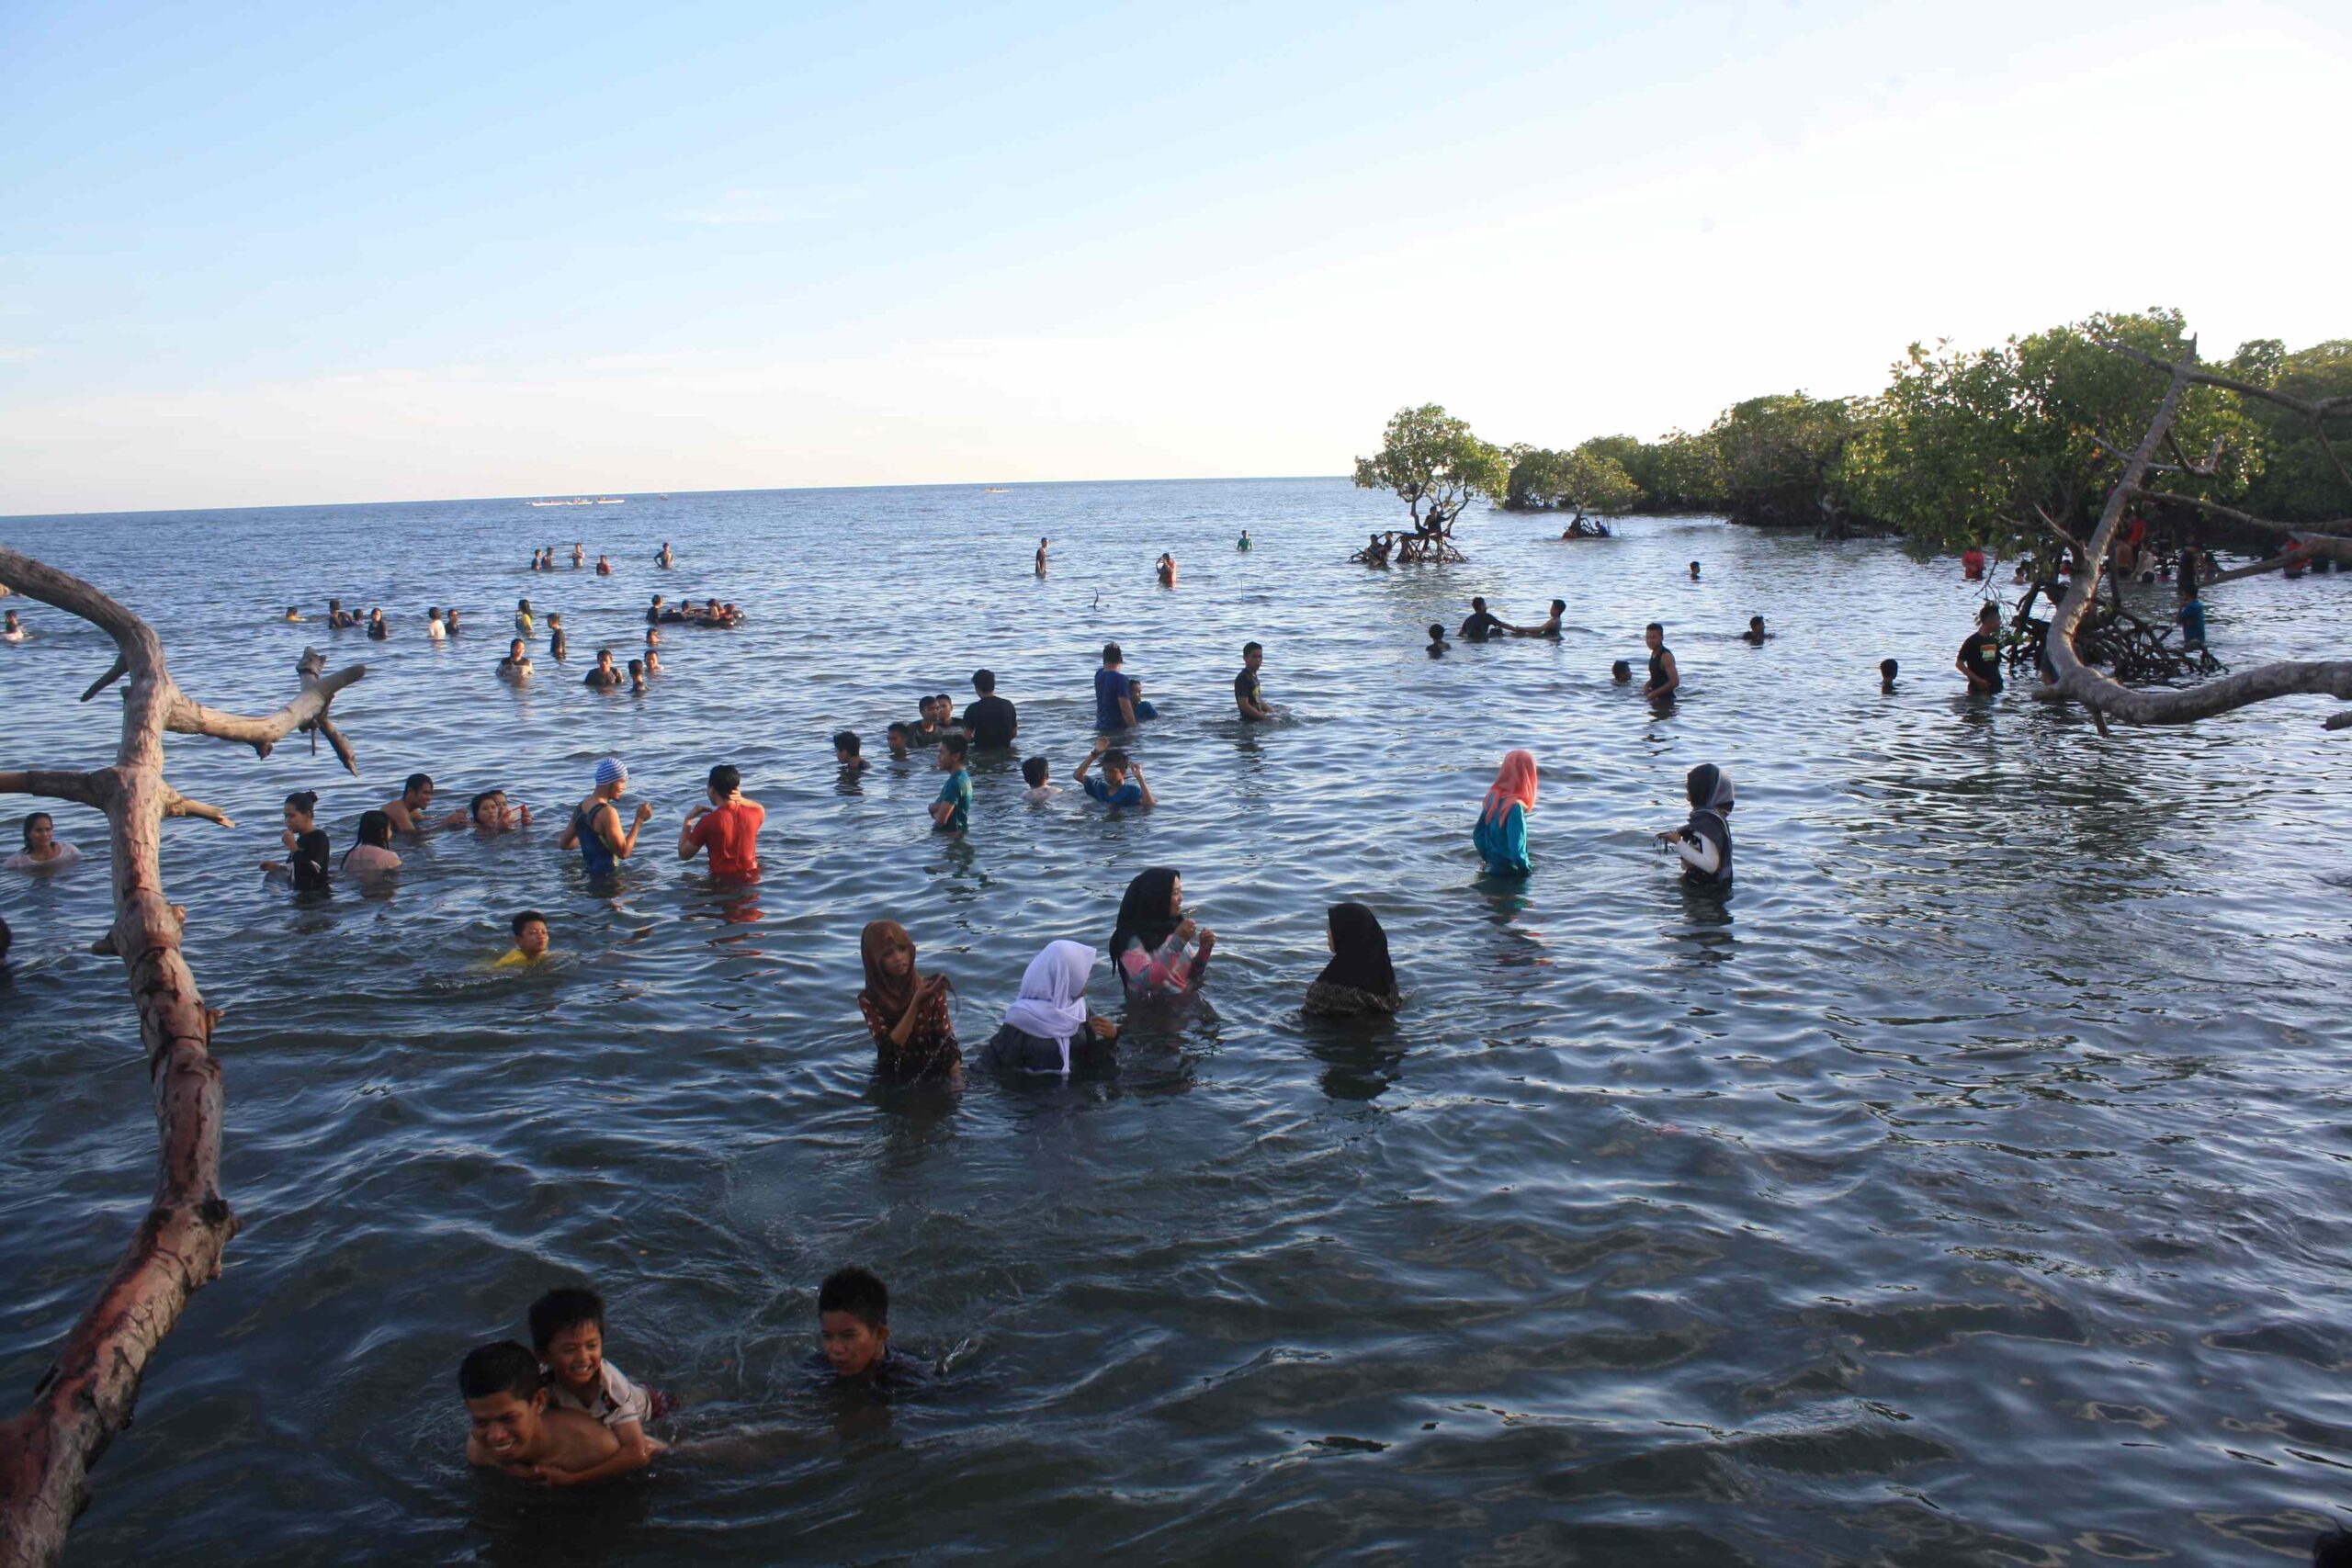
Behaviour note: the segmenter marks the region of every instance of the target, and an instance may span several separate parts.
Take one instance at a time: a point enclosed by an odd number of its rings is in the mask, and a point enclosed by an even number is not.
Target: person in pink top
[[[1215,932],[1200,929],[1182,913],[1181,879],[1176,870],[1153,867],[1136,876],[1125,894],[1109,950],[1130,998],[1182,996],[1198,987],[1216,943]],[[1197,935],[1198,953],[1188,952]]]
[[[741,795],[740,773],[733,765],[720,764],[710,769],[707,781],[708,805],[696,807],[686,816],[677,842],[680,860],[692,860],[697,852],[707,849],[712,875],[728,880],[747,881],[759,877],[755,840],[764,819],[764,807]]]

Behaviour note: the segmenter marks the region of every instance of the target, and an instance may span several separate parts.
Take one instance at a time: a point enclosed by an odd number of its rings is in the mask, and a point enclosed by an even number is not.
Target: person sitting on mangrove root
[[[1446,641],[1445,629],[1441,623],[1431,623],[1428,628],[1430,638],[1426,650],[1430,657],[1438,658],[1445,655],[1450,645]]]
[[[895,1081],[933,1078],[953,1082],[960,1078],[961,1055],[946,1001],[953,985],[944,973],[924,976],[916,968],[916,949],[907,930],[893,920],[878,919],[866,924],[860,938],[865,984],[856,999],[876,1047],[877,1075]]]
[[[624,679],[622,671],[616,664],[613,651],[608,648],[599,649],[595,665],[583,677],[583,684],[592,690],[607,691],[617,689],[622,683]]]
[[[1996,694],[2004,689],[2000,645],[2001,614],[1998,605],[1988,601],[1979,608],[1976,629],[1964,640],[1955,657],[1954,667],[1965,676],[1971,695]]]
[[[339,869],[361,875],[376,874],[399,869],[402,862],[390,847],[393,824],[388,814],[380,810],[369,810],[362,814],[356,831],[356,843],[344,853]]]
[[[386,640],[388,637],[388,625],[379,607],[371,610],[367,630],[368,637],[373,640]]]
[[[1562,619],[1566,606],[1564,600],[1555,599],[1551,604],[1547,618],[1534,627],[1520,626],[1513,627],[1511,635],[1521,637],[1545,638],[1558,640],[1562,636]]]
[[[289,874],[295,892],[322,891],[328,887],[331,848],[328,835],[315,825],[316,792],[300,791],[288,795],[284,802],[281,842],[288,857],[287,861],[266,860],[259,863],[266,873]]]
[[[1182,996],[1198,987],[1216,944],[1216,933],[1201,929],[1182,910],[1182,890],[1180,874],[1170,868],[1150,868],[1134,877],[1123,898],[1109,951],[1129,999]],[[1186,951],[1198,935],[1198,954],[1188,956]]]
[[[639,832],[655,812],[650,801],[639,803],[632,824],[623,831],[616,803],[627,786],[627,769],[617,757],[608,754],[596,764],[594,790],[578,805],[558,841],[558,849],[568,852],[576,846],[581,852],[586,874],[593,881],[607,878],[615,872],[617,863],[632,856]]]
[[[1613,661],[1611,667],[1611,679],[1614,683],[1626,684],[1631,682],[1632,670],[1629,661],[1621,659]]]
[[[1370,566],[1387,568],[1395,543],[1393,536],[1377,533],[1370,534],[1367,548],[1359,558]]]
[[[1733,847],[1727,818],[1736,798],[1731,779],[1714,764],[1709,763],[1691,769],[1686,778],[1686,789],[1692,813],[1683,828],[1658,833],[1659,843],[1673,849],[1680,862],[1683,878],[1689,883],[1721,886],[1732,881]]]
[[[451,813],[440,825],[450,828],[470,825],[481,831],[495,833],[527,826],[531,818],[527,805],[509,805],[503,790],[493,789],[475,794],[467,808]]]
[[[431,775],[419,772],[407,776],[401,795],[384,805],[381,811],[395,831],[414,834],[424,831],[428,823],[424,815],[430,807],[436,789]]]
[[[1065,940],[1050,942],[1025,967],[1017,996],[1000,1028],[983,1048],[983,1059],[997,1072],[1025,1077],[1068,1078],[1077,1074],[1111,1066],[1119,1026],[1091,1011],[1083,996],[1096,956],[1095,951],[1082,943]]]
[[[1275,714],[1263,696],[1259,673],[1263,662],[1263,650],[1261,642],[1253,640],[1245,644],[1243,649],[1243,667],[1234,679],[1233,689],[1238,713],[1242,719],[1252,721],[1272,720]]]
[[[539,962],[548,954],[550,937],[546,917],[537,910],[524,910],[511,918],[510,928],[514,942],[514,948],[492,963],[492,966],[498,968],[526,966]]]
[[[1665,643],[1662,625],[1654,621],[1645,626],[1645,638],[1649,650],[1647,682],[1642,694],[1653,703],[1671,702],[1679,689],[1679,671],[1674,656]]]
[[[496,673],[500,679],[517,684],[530,681],[535,673],[534,664],[522,639],[518,637],[511,640],[508,655],[496,666]]]
[[[550,1393],[537,1356],[518,1342],[505,1340],[476,1348],[461,1362],[458,1382],[470,1419],[466,1451],[470,1465],[496,1469],[514,1478],[560,1485],[603,1469],[620,1450],[613,1431],[596,1418],[577,1410],[550,1407]]]
[[[1514,628],[1488,612],[1487,602],[1483,597],[1473,596],[1472,612],[1461,624],[1457,635],[1465,640],[1482,642],[1491,637],[1509,634]]]
[[[1491,875],[1526,876],[1531,874],[1525,830],[1525,815],[1533,808],[1538,793],[1539,771],[1532,751],[1513,749],[1502,759],[1496,780],[1487,794],[1473,833],[1473,844],[1484,860],[1487,873]]]
[[[1752,615],[1747,630],[1741,636],[1741,640],[1752,646],[1760,647],[1769,637],[1764,619],[1760,615]]]
[[[1327,912],[1327,941],[1333,956],[1306,991],[1302,1010],[1308,1015],[1337,1018],[1396,1014],[1402,1004],[1385,933],[1373,911],[1362,903],[1346,902],[1331,906]]]
[[[52,816],[44,810],[28,814],[22,824],[22,849],[6,862],[7,870],[28,872],[42,872],[59,869],[78,863],[83,853],[74,844],[55,839]]]
[[[1178,580],[1178,566],[1172,555],[1163,552],[1155,564],[1158,580],[1163,587],[1174,587]]]
[[[1896,682],[1899,672],[1899,663],[1895,659],[1888,658],[1880,662],[1879,669],[1882,679],[1882,694],[1894,694],[1896,689]]]

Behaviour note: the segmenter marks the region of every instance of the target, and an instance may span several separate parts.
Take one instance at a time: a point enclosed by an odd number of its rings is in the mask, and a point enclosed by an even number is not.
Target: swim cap
[[[595,772],[595,785],[600,788],[626,782],[627,776],[626,767],[616,756],[608,754],[598,761]]]

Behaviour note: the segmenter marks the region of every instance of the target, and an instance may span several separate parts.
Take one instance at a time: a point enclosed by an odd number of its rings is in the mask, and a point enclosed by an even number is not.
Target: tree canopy
[[[1499,499],[1505,492],[1510,467],[1501,450],[1476,436],[1466,422],[1448,414],[1442,407],[1433,403],[1399,411],[1387,423],[1379,454],[1356,459],[1353,482],[1360,488],[1391,490],[1408,504],[1416,535],[1450,536],[1454,521],[1474,498]]]

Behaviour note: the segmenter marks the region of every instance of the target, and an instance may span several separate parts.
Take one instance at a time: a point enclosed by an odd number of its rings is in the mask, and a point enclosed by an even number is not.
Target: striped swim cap
[[[608,754],[598,761],[595,772],[595,785],[600,788],[626,782],[628,776],[626,767],[616,756]]]

